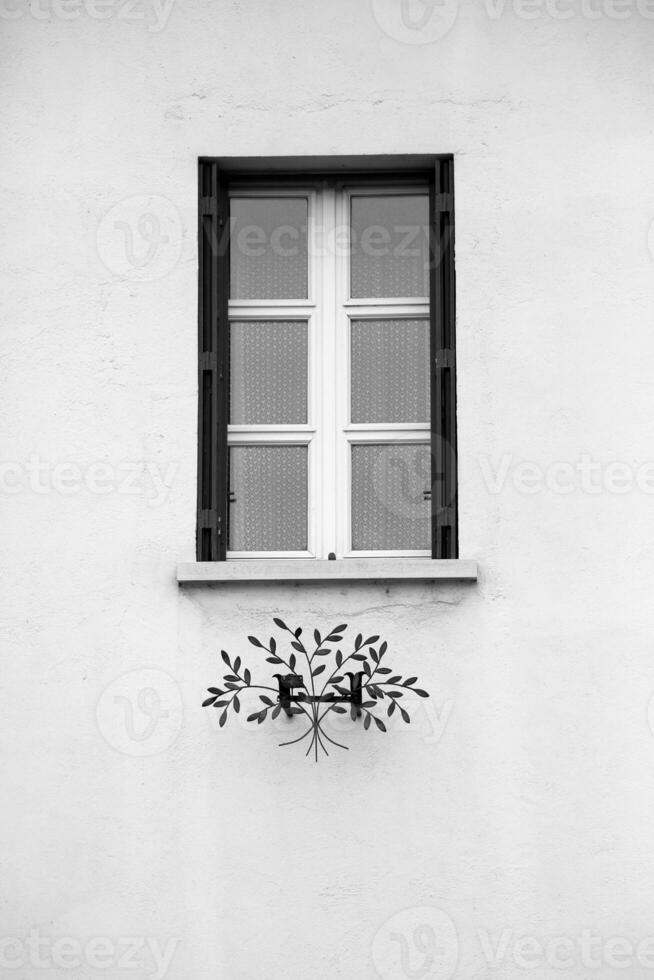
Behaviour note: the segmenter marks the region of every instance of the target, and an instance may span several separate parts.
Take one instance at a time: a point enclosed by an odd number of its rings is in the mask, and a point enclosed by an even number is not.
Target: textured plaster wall
[[[406,28],[395,0],[173,1],[170,6],[7,0],[2,9],[2,481],[2,750],[0,975],[21,978],[168,977],[172,980],[523,976],[529,963],[537,977],[646,976],[652,968],[653,843],[654,741],[647,718],[654,681],[654,445],[654,269],[647,241],[654,216],[652,80],[654,21],[645,5],[574,0],[541,6],[483,3],[406,8]],[[196,156],[451,152],[456,155],[461,555],[481,562],[478,585],[273,586],[177,589],[174,565],[193,558],[196,449]],[[273,614],[305,627],[343,622],[387,637],[398,670],[417,672],[434,700],[407,731],[347,735],[352,748],[315,767],[263,727],[251,732],[235,718],[221,732],[199,704],[204,688],[218,677],[218,648],[258,661],[244,635],[267,632]]]

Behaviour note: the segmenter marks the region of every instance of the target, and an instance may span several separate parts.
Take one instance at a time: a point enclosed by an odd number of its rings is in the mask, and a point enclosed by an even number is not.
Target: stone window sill
[[[238,559],[219,562],[202,562],[180,563],[177,567],[177,583],[190,585],[258,582],[287,582],[308,581],[317,582],[366,580],[371,581],[476,581],[478,576],[477,561],[465,559],[437,560],[422,558],[353,558],[332,561],[312,559],[272,559],[256,560]]]

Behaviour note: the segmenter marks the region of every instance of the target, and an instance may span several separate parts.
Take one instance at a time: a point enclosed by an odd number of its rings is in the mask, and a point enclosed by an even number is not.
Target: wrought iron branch
[[[404,722],[410,723],[409,711],[397,702],[406,692],[426,699],[428,692],[414,686],[418,677],[403,678],[384,663],[388,647],[385,641],[376,648],[380,637],[376,634],[365,639],[360,632],[354,641],[352,652],[344,658],[340,649],[332,649],[343,640],[347,625],[339,625],[323,637],[318,629],[314,630],[315,649],[310,654],[302,639],[302,628],[291,629],[280,619],[274,618],[275,627],[288,634],[292,652],[285,657],[280,654],[276,638],[271,636],[267,645],[255,636],[247,637],[251,645],[267,654],[266,663],[286,668],[289,674],[273,673],[277,686],[253,683],[250,670],[242,665],[240,655],[233,660],[225,650],[221,651],[222,659],[229,672],[224,674],[221,687],[211,687],[202,706],[220,709],[219,726],[226,724],[230,708],[239,714],[243,692],[268,691],[277,695],[276,700],[267,694],[259,694],[260,708],[248,716],[247,721],[261,724],[270,716],[273,721],[283,711],[289,719],[304,714],[310,725],[299,737],[279,744],[283,746],[298,744],[311,735],[307,756],[313,751],[317,762],[319,748],[329,756],[325,741],[346,751],[348,747],[334,740],[325,730],[323,723],[329,713],[344,714],[349,710],[353,720],[363,717],[363,727],[366,732],[373,722],[379,731],[386,732],[385,723],[370,710],[382,706],[387,699],[387,714],[390,718],[398,708]],[[334,666],[321,690],[317,691],[316,678],[328,670],[326,662],[315,664],[321,658],[333,658]],[[297,653],[304,658],[309,674],[309,684],[298,671]],[[343,671],[344,666],[353,660],[360,669],[355,671]],[[387,679],[376,679],[378,674]]]

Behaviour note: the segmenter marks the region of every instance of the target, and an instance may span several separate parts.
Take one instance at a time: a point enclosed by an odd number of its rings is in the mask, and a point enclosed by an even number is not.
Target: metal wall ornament
[[[309,726],[299,737],[279,744],[285,746],[299,744],[311,736],[305,756],[313,754],[317,763],[320,750],[329,756],[326,743],[346,750],[350,747],[336,741],[325,732],[324,722],[329,713],[344,714],[349,710],[352,720],[363,718],[363,728],[367,731],[374,725],[381,733],[388,730],[379,714],[384,711],[390,719],[397,711],[404,722],[410,724],[409,710],[400,701],[406,694],[429,698],[428,692],[416,687],[417,677],[404,678],[386,665],[387,643],[376,634],[365,639],[359,633],[354,641],[352,652],[345,656],[337,645],[343,641],[347,625],[339,625],[323,638],[317,628],[313,633],[315,648],[310,652],[304,645],[301,626],[293,630],[280,619],[274,618],[275,626],[286,633],[292,652],[283,656],[274,637],[270,637],[267,645],[255,636],[247,637],[251,645],[265,653],[267,664],[286,668],[288,673],[273,673],[277,686],[254,683],[249,669],[243,666],[240,655],[232,660],[226,651],[221,651],[222,659],[228,669],[221,686],[208,688],[209,696],[201,706],[220,709],[219,726],[224,727],[231,707],[235,713],[240,713],[242,693],[249,691],[272,692],[259,694],[261,707],[246,718],[248,722],[261,724],[269,717],[274,720],[283,712],[289,719],[305,715]],[[297,670],[306,663],[307,679]],[[355,670],[344,670],[349,663]]]

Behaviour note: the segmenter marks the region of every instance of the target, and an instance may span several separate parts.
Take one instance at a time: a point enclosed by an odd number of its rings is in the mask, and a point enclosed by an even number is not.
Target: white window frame
[[[278,320],[306,320],[308,324],[308,416],[306,425],[227,425],[228,447],[251,445],[306,445],[308,449],[308,547],[306,551],[227,551],[227,560],[291,558],[335,558],[431,557],[431,550],[395,550],[353,551],[351,529],[351,446],[359,444],[394,444],[402,442],[430,445],[431,424],[352,424],[350,417],[350,397],[351,323],[353,319],[429,318],[429,297],[352,299],[350,295],[350,209],[352,195],[394,196],[429,193],[427,183],[410,179],[396,183],[368,181],[362,185],[340,182],[330,187],[299,180],[297,184],[279,186],[273,182],[231,186],[230,197],[306,197],[308,201],[308,298],[304,300],[229,300],[229,321]]]

